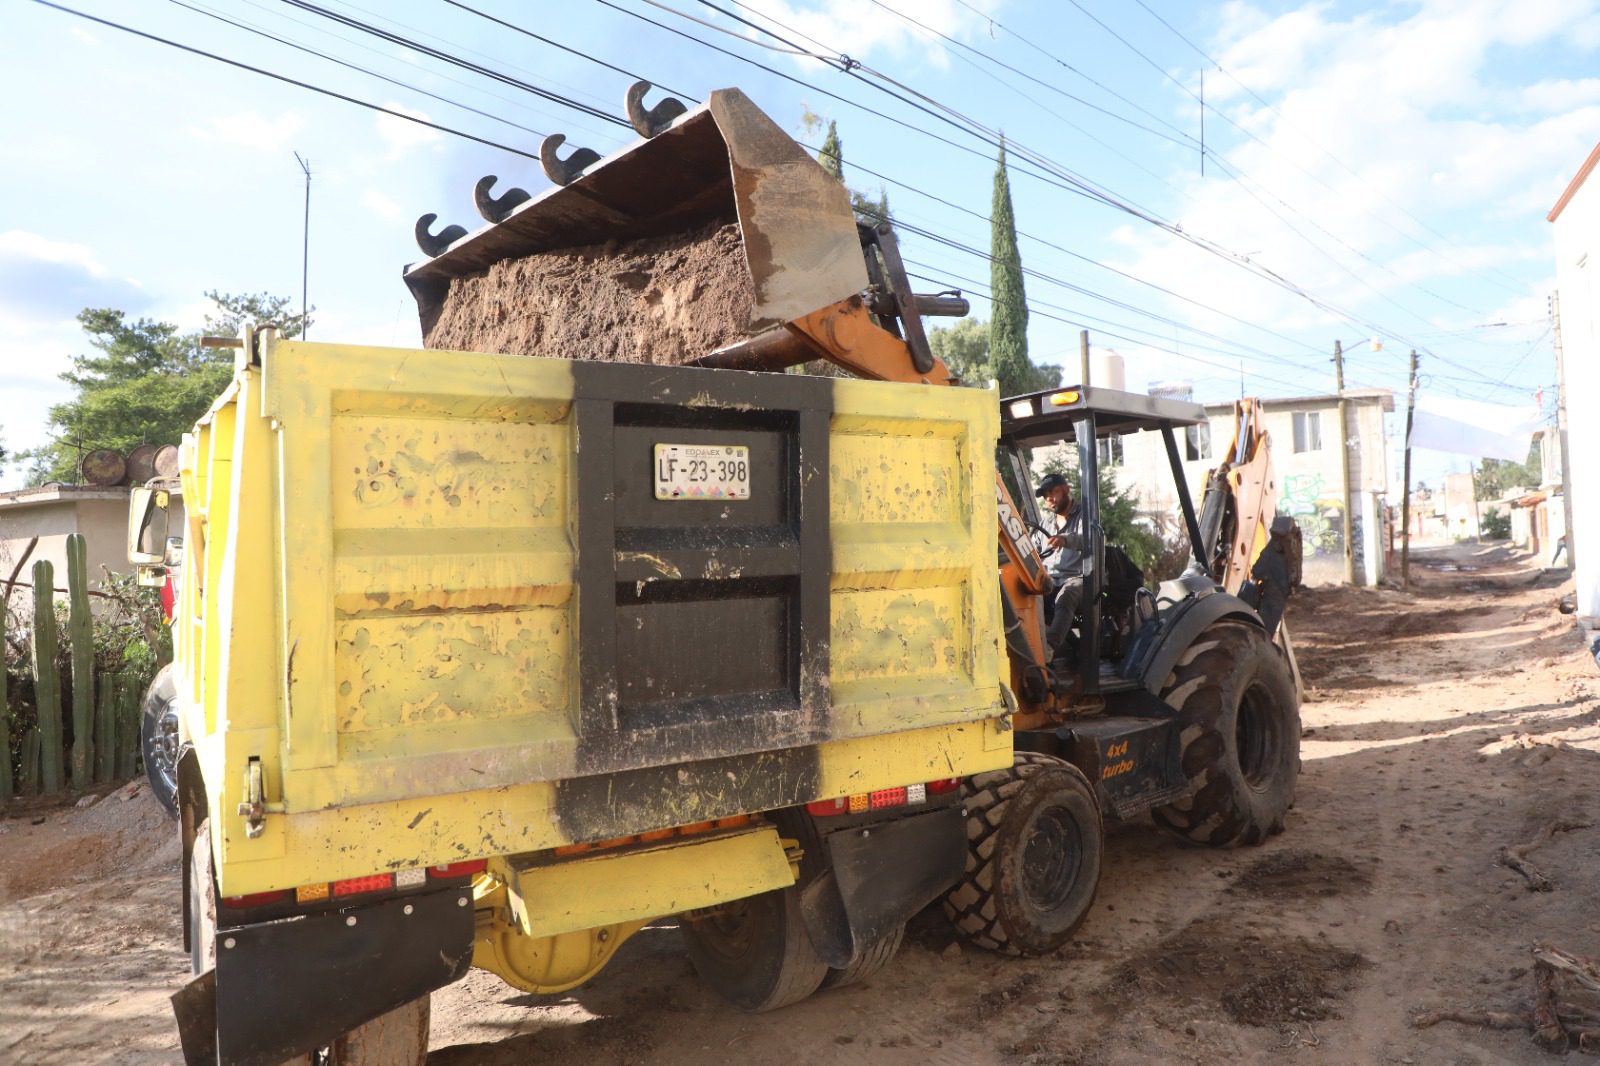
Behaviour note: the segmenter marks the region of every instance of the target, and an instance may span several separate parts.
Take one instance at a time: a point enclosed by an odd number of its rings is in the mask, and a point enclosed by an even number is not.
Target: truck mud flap
[[[217,930],[217,966],[171,997],[188,1066],[271,1066],[329,1044],[336,1037],[407,1002],[463,977],[471,965],[474,929],[471,889],[466,886],[405,897],[346,911]]]
[[[832,967],[843,970],[861,953],[950,888],[962,876],[966,855],[965,816],[958,805],[872,825],[835,830],[823,839],[830,860],[826,871],[802,888],[801,906],[808,933],[820,956]]]

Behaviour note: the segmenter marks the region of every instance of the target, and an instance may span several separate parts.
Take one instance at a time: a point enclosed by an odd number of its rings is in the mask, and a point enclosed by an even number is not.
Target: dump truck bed
[[[181,617],[190,620],[185,729],[201,758],[220,853],[219,884],[226,895],[608,838],[1010,764],[1002,698],[992,493],[996,403],[987,392],[793,376],[280,342],[269,332],[253,339],[232,386],[183,447],[183,475],[190,525]],[[746,449],[748,498],[658,498],[659,448]]]

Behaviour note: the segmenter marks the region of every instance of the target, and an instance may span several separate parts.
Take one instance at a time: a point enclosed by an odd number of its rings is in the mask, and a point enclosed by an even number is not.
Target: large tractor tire
[[[1013,955],[1041,955],[1063,946],[1085,919],[1098,886],[1103,848],[1103,821],[1094,790],[1078,769],[1062,760],[1037,753],[1016,752],[1012,769],[979,774],[963,783],[969,847],[964,879],[944,899],[944,911],[963,935],[979,946]]]
[[[679,924],[692,962],[701,979],[721,998],[752,1014],[777,1009],[803,1000],[818,990],[830,969],[813,947],[801,915],[797,890],[791,886],[681,916]]]
[[[1299,767],[1300,716],[1293,675],[1285,657],[1258,628],[1242,623],[1221,621],[1207,629],[1181,659],[1160,695],[1178,713],[1182,767],[1191,787],[1183,799],[1151,811],[1157,824],[1183,838],[1210,846],[1254,845],[1283,830],[1285,815],[1292,804]]]
[[[320,1058],[312,1052],[286,1061],[282,1066],[389,1066],[424,1066],[427,1056],[430,1015],[430,995],[423,995],[336,1038]],[[190,936],[191,970],[196,977],[215,966],[217,902],[210,837],[209,818],[198,825],[189,864]]]

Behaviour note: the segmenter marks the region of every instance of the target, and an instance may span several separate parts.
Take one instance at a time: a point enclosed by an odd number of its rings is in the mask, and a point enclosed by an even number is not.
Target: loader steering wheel
[[[1056,535],[1031,521],[1026,521],[1030,530],[1039,534],[1045,538],[1046,546],[1038,550],[1041,561],[1046,560],[1057,552],[1058,548],[1049,546],[1049,539]]]

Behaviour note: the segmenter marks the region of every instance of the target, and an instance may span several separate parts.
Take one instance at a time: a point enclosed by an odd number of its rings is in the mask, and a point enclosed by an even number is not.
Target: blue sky
[[[473,1],[469,6],[573,49],[568,53],[441,0],[395,4],[322,0],[319,6],[618,116],[630,78],[596,59],[700,99],[712,88],[738,85],[802,141],[807,111],[839,123],[847,180],[871,194],[884,187],[901,222],[986,250],[988,230],[989,209],[994,149],[967,124],[1006,134],[1031,308],[1030,345],[1035,362],[1075,362],[1079,327],[1126,358],[1129,387],[1190,380],[1200,401],[1230,398],[1241,388],[1267,396],[1330,391],[1332,341],[1346,342],[1349,384],[1404,389],[1407,350],[1422,348],[1424,389],[1521,406],[1555,381],[1546,304],[1554,274],[1547,212],[1600,135],[1600,7],[1592,0],[1467,0],[1379,5],[986,0],[717,0],[717,4],[819,54],[863,63],[855,72],[792,51],[698,0]],[[42,442],[47,408],[69,392],[56,377],[85,346],[72,316],[91,305],[200,328],[208,289],[299,294],[305,186],[295,151],[313,168],[309,280],[317,340],[417,346],[417,313],[399,271],[419,257],[410,228],[423,212],[475,227],[470,188],[485,173],[536,192],[547,185],[534,162],[20,0],[0,0],[0,330],[0,438],[13,450]],[[69,0],[66,6],[534,154],[546,132],[609,153],[633,137],[613,125],[277,0]],[[987,262],[907,232],[902,241],[914,271],[967,290],[986,319]],[[391,78],[388,82],[229,25],[215,14]],[[1466,462],[1434,454],[1419,464],[1425,478]],[[923,93],[936,117],[882,91]],[[15,466],[0,474],[0,489],[22,484]]]

